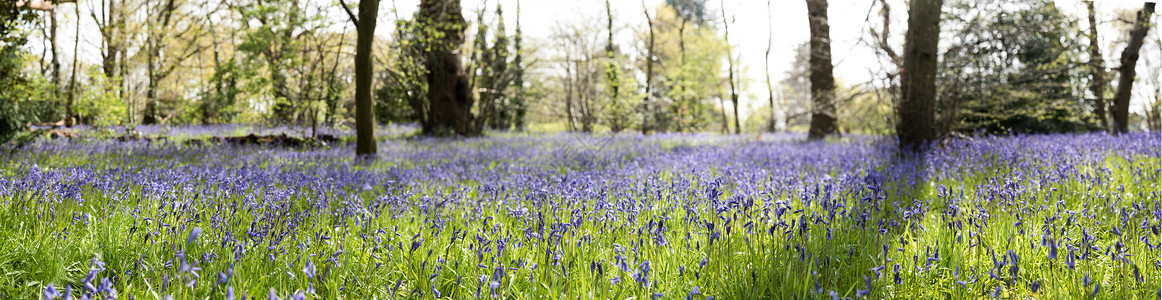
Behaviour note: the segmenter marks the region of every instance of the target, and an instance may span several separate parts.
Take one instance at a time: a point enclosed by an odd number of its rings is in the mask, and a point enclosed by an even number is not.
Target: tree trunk
[[[835,94],[835,84],[833,74],[833,65],[831,59],[831,52],[826,0],[807,0],[811,38],[810,43],[810,73],[809,77],[812,102],[812,111],[808,137],[812,139],[820,139],[836,132],[836,111],[834,102]]]
[[[471,127],[472,119],[471,110],[474,100],[470,94],[467,78],[456,50],[463,41],[463,31],[466,26],[466,22],[461,13],[460,0],[422,0],[420,6],[421,19],[431,23],[442,36],[428,38],[433,44],[427,55],[426,63],[428,86],[428,98],[431,109],[429,119],[432,125],[424,130],[427,135],[454,133],[465,136],[474,136],[480,134]]]
[[[76,94],[76,87],[78,63],[78,54],[80,31],[80,23],[81,17],[79,5],[78,3],[75,7],[76,23],[76,33],[74,43],[72,67],[70,78],[68,102],[66,105],[66,125],[70,127],[76,123],[76,119],[74,117],[74,109]]]
[[[768,43],[765,52],[764,68],[766,79],[766,84],[768,88],[769,97],[768,99],[769,111],[767,131],[770,132],[775,132],[776,128],[774,96],[773,87],[771,81],[769,65],[770,53],[773,40],[773,34],[771,26],[771,14],[770,7],[771,1],[767,0],[768,16]]]
[[[686,60],[685,37],[684,33],[686,28],[687,22],[684,17],[680,17],[680,25],[678,34],[679,42],[680,59],[679,64],[678,89],[678,104],[680,107],[676,116],[678,119],[676,126],[679,132],[684,132],[686,129],[686,123],[687,103],[685,95],[685,72]]]
[[[1095,98],[1095,113],[1099,120],[1101,128],[1108,129],[1108,125],[1106,109],[1105,96],[1106,83],[1104,61],[1099,47],[1097,34],[1095,12],[1093,1],[1086,1],[1086,5],[1088,10],[1089,34],[1089,49],[1090,57],[1089,64],[1092,74],[1091,84],[1090,88]]]
[[[904,60],[904,69],[901,79],[902,95],[898,110],[899,120],[897,131],[901,149],[907,151],[922,150],[934,137],[935,78],[937,65],[938,46],[940,27],[941,0],[912,0],[909,12],[908,28],[905,39]]]
[[[516,68],[513,83],[516,89],[515,95],[512,99],[514,108],[513,119],[513,127],[518,131],[524,131],[526,126],[525,119],[527,113],[526,92],[524,85],[525,67],[523,63],[522,35],[520,19],[520,1],[515,2],[517,6],[516,13],[516,27],[514,37],[514,47],[515,53],[512,65]]]
[[[565,110],[565,114],[569,131],[575,131],[577,130],[573,114],[574,79],[576,76],[573,72],[571,52],[566,51],[566,76],[564,81],[566,85]]]
[[[613,104],[620,100],[619,79],[616,72],[616,55],[614,50],[613,39],[614,32],[613,23],[613,17],[611,9],[610,1],[606,0],[607,22],[607,33],[608,33],[606,49],[607,60],[608,58],[606,76],[612,90],[611,101]]]
[[[129,86],[127,78],[128,72],[128,63],[127,46],[128,42],[126,40],[122,40],[123,46],[119,47],[120,53],[120,61],[118,62],[119,78],[120,88],[118,92],[120,98],[128,101],[130,109],[127,110],[127,114],[129,121],[128,125],[134,124],[135,120],[134,119],[136,111],[136,100],[129,96]],[[123,37],[127,35],[123,32],[121,36]]]
[[[652,88],[653,62],[655,39],[652,19],[643,0],[642,2],[643,12],[646,18],[649,31],[649,43],[647,47],[646,68],[645,95],[643,99],[643,106],[642,121],[640,130],[642,134],[647,134],[650,129],[649,121],[651,117],[650,103]]]
[[[724,97],[720,94],[718,95],[720,107],[720,111],[722,122],[722,126],[721,134],[729,134],[730,132],[729,124],[727,115],[725,105]]]
[[[1114,134],[1128,133],[1129,102],[1132,90],[1132,86],[1136,73],[1135,69],[1139,56],[1139,51],[1143,43],[1144,38],[1151,26],[1150,21],[1155,9],[1155,3],[1151,2],[1144,3],[1143,9],[1139,11],[1133,28],[1130,33],[1130,40],[1127,46],[1122,53],[1119,81],[1116,93],[1114,99],[1114,109],[1112,113],[1115,125]]]
[[[729,37],[729,25],[731,22],[726,19],[725,8],[724,2],[720,0],[720,3],[724,25],[724,40],[727,46],[728,70],[728,78],[730,87],[731,97],[734,113],[734,120],[735,134],[741,134],[741,129],[739,117],[739,98],[738,91],[736,86],[733,61],[733,51],[730,44]]]
[[[146,102],[141,124],[155,124],[158,122],[157,113],[157,78],[155,70],[156,66],[155,61],[157,57],[157,49],[156,45],[149,46],[147,57],[147,82]]]
[[[356,132],[357,136],[356,155],[361,158],[374,157],[377,151],[376,147],[374,105],[372,90],[374,70],[373,66],[372,55],[379,0],[361,0],[359,4],[359,16],[357,28],[357,40],[355,60],[356,90]]]
[[[60,94],[63,75],[61,75],[61,64],[59,59],[58,40],[58,19],[56,15],[56,10],[46,12],[50,15],[50,28],[49,32],[50,36],[49,39],[52,55],[51,65],[52,69],[52,77],[51,79],[54,85],[54,91],[57,96]]]

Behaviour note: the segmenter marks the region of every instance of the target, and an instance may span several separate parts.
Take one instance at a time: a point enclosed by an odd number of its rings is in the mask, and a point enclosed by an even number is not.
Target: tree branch
[[[348,6],[345,2],[345,0],[339,0],[340,4],[340,5],[344,10],[356,28],[357,31],[358,29],[358,25],[359,23],[357,18],[355,14],[350,10]]]

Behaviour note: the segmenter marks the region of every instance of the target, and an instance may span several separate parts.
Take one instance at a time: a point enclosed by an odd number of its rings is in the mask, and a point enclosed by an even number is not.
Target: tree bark
[[[463,31],[467,24],[462,15],[460,0],[422,0],[420,6],[420,18],[443,35],[441,37],[427,37],[432,44],[425,63],[428,71],[427,78],[429,87],[428,98],[431,109],[429,118],[431,125],[423,131],[428,135],[454,133],[465,136],[476,136],[480,132],[473,130],[471,110],[474,100],[470,94],[466,75],[456,49],[463,41]]]
[[[607,24],[607,36],[606,53],[608,61],[606,74],[612,90],[611,100],[614,102],[620,101],[619,79],[615,71],[616,65],[616,58],[613,41],[614,30],[613,25],[613,17],[611,9],[610,1],[606,0]]]
[[[50,17],[50,24],[49,37],[52,56],[51,62],[52,72],[52,77],[51,79],[54,85],[54,92],[59,96],[61,88],[60,87],[62,82],[61,65],[59,58],[58,41],[58,19],[56,15],[56,10],[47,11]]]
[[[686,64],[685,31],[687,23],[685,18],[679,15],[680,23],[678,34],[680,56],[679,65],[678,88],[678,103],[679,107],[677,115],[678,121],[676,125],[678,131],[683,132],[687,129],[686,122],[687,119],[685,114],[688,113],[688,109],[685,94],[685,68]]]
[[[935,95],[936,91],[935,85],[942,0],[912,0],[909,12],[908,29],[906,33],[903,64],[904,69],[901,79],[902,97],[898,108],[899,120],[897,131],[901,150],[910,151],[923,150],[931,140],[935,139],[934,120]]]
[[[770,57],[770,53],[772,46],[773,38],[773,34],[771,26],[771,20],[772,22],[770,7],[771,1],[767,0],[768,18],[768,43],[765,52],[764,62],[764,67],[766,78],[766,84],[768,88],[769,97],[768,99],[769,111],[767,131],[770,132],[775,132],[776,128],[775,111],[775,105],[773,89],[771,81],[769,65]]]
[[[1089,34],[1089,49],[1090,57],[1089,64],[1092,74],[1091,84],[1090,88],[1095,98],[1095,112],[1103,129],[1109,129],[1108,125],[1106,109],[1105,96],[1106,85],[1104,61],[1099,47],[1097,34],[1095,12],[1093,1],[1086,1],[1086,5],[1088,10]]]
[[[831,55],[827,9],[827,0],[807,0],[811,36],[810,43],[811,53],[809,61],[810,67],[809,80],[811,84],[812,111],[808,137],[812,139],[820,139],[836,132],[835,84],[833,74],[833,65],[831,61]]]
[[[741,128],[739,118],[739,96],[734,75],[733,52],[729,39],[729,24],[732,22],[726,19],[726,18],[724,1],[720,1],[724,26],[724,40],[727,46],[728,71],[731,101],[733,106],[735,134],[741,134]]]
[[[513,120],[513,127],[518,131],[524,131],[526,126],[525,122],[525,118],[527,114],[526,93],[524,85],[525,67],[523,61],[522,34],[520,18],[520,1],[516,1],[516,25],[514,37],[514,47],[515,53],[512,65],[516,68],[514,76],[514,80],[513,84],[516,88],[516,92],[513,98],[514,111]]]
[[[74,43],[72,67],[70,78],[68,101],[66,105],[66,125],[70,127],[76,124],[76,119],[74,116],[74,109],[76,94],[76,87],[78,63],[78,54],[80,31],[80,23],[81,17],[79,5],[75,6],[76,26],[76,33]]]
[[[1114,97],[1114,109],[1112,113],[1115,127],[1114,134],[1128,133],[1129,102],[1132,90],[1132,86],[1136,72],[1135,68],[1139,57],[1139,51],[1143,43],[1144,38],[1151,26],[1150,21],[1155,9],[1155,3],[1151,2],[1144,3],[1143,9],[1139,11],[1133,28],[1130,33],[1130,40],[1127,46],[1122,53],[1119,81],[1116,93]]]
[[[377,151],[375,132],[374,102],[372,92],[374,70],[372,55],[379,0],[361,0],[359,4],[359,17],[357,23],[357,40],[355,60],[356,90],[356,130],[357,138],[356,153],[357,157],[364,158],[374,157]]]
[[[565,82],[566,86],[565,109],[567,122],[569,131],[576,131],[577,129],[573,114],[573,110],[574,80],[576,76],[573,72],[573,63],[571,55],[568,51],[566,57],[566,75]]]
[[[640,130],[642,134],[647,134],[650,129],[649,121],[651,117],[650,102],[652,90],[652,82],[655,39],[652,19],[643,0],[642,3],[643,12],[646,18],[649,34],[649,43],[647,47],[646,68],[645,95],[643,99],[643,106],[642,121]]]

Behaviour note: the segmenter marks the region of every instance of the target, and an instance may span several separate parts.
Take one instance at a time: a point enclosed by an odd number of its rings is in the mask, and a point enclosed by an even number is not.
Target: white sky
[[[763,64],[768,32],[772,31],[774,40],[770,60],[772,80],[780,80],[793,61],[795,48],[809,39],[805,0],[770,0],[771,31],[767,29],[767,0],[720,0],[725,4],[727,16],[737,20],[731,26],[731,41],[737,51],[749,82],[741,97],[743,117],[766,101]],[[879,23],[877,11],[871,11],[874,0],[832,0],[828,3],[835,77],[848,84],[866,82],[880,67],[873,49],[857,43],[867,33],[869,12],[873,23]],[[604,0],[521,0],[521,22],[525,38],[534,42],[548,39],[556,22],[605,22]],[[614,0],[612,4],[615,17],[616,38],[624,51],[634,52],[632,42],[634,32],[646,29],[645,18],[642,13],[642,0]],[[1116,30],[1110,24],[1118,9],[1139,9],[1143,2],[1124,0],[1097,0],[1096,6],[1099,29],[1107,66],[1116,68],[1116,58],[1121,49],[1109,49],[1109,41],[1127,34]],[[92,1],[81,0],[82,14],[82,38],[80,49],[81,60],[93,63],[99,62],[99,34],[88,11]],[[420,0],[381,0],[379,25],[376,34],[381,38],[390,38],[394,23],[392,7],[398,8],[400,17],[411,17]],[[73,4],[62,4],[58,12],[62,18],[60,33],[62,62],[67,70],[71,58],[75,21]],[[891,0],[894,23],[892,34],[901,45],[907,17],[905,0]],[[1081,18],[1080,28],[1087,29],[1085,5],[1079,0],[1053,0],[1066,13]],[[517,0],[489,0],[487,9],[492,10],[498,1],[504,6],[507,30],[514,31]],[[337,6],[338,0],[307,0],[322,6],[337,4],[325,14],[346,26],[347,17]],[[484,5],[484,0],[462,0],[465,18],[474,21],[476,10]],[[712,21],[721,25],[720,1],[708,0],[708,7],[714,13]],[[665,0],[645,0],[645,4],[655,16],[655,8]],[[40,53],[38,34],[33,34],[32,51]],[[1138,110],[1144,99],[1133,99],[1132,110]]]

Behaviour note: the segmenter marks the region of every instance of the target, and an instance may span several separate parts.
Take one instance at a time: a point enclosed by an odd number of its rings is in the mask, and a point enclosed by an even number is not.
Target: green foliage
[[[382,123],[391,123],[418,122],[422,124],[426,122],[428,109],[427,98],[427,74],[425,53],[428,43],[422,36],[422,26],[414,19],[396,19],[396,29],[394,33],[393,44],[387,46],[386,68],[377,68],[379,81],[383,84],[375,91],[376,109],[376,119]]]
[[[1085,81],[1089,72],[1080,58],[1084,52],[1078,39],[1081,35],[1075,18],[1064,14],[1049,0],[1032,1],[994,0],[989,1],[958,1],[951,4],[944,14],[944,35],[956,37],[942,47],[948,47],[942,58],[938,84],[942,90],[938,110],[944,119],[951,120],[955,124],[945,124],[952,130],[966,132],[982,130],[992,133],[1034,133],[1096,130],[1100,127],[1094,116],[1088,113],[1093,105],[1084,99]]]
[[[698,17],[698,7],[684,9],[667,5],[659,9],[654,21],[656,45],[655,55],[660,63],[655,65],[658,69],[656,91],[662,97],[650,105],[662,105],[661,114],[654,117],[659,131],[699,131],[713,124],[720,123],[715,101],[721,90],[723,63],[728,49],[722,37],[717,34],[709,24],[698,25],[696,20],[687,20],[682,17]]]
[[[21,111],[21,100],[26,99],[20,87],[28,81],[22,71],[23,61],[20,49],[27,41],[25,33],[20,30],[21,26],[31,21],[33,16],[25,10],[17,8],[13,5],[1,5],[0,10],[0,143],[5,142],[22,129],[25,121],[24,116]]]
[[[844,133],[851,133],[869,135],[887,135],[895,131],[894,119],[896,113],[891,101],[885,94],[865,92],[862,87],[845,87],[841,84],[836,84],[841,87],[837,91],[841,101],[837,105],[839,116],[838,121],[839,129]]]
[[[75,108],[81,122],[99,126],[121,124],[125,119],[128,106],[125,100],[120,97],[118,92],[121,87],[120,78],[107,78],[97,67],[90,69],[89,76],[91,83],[88,89],[84,90],[78,97]]]
[[[230,123],[239,112],[240,108],[236,107],[237,101],[244,87],[240,82],[247,74],[247,69],[240,66],[232,59],[215,66],[215,71],[210,80],[210,86],[205,89],[198,104],[201,124]]]
[[[638,107],[644,94],[637,92],[636,88],[639,84],[634,76],[626,76],[631,71],[624,69],[617,61],[611,61],[606,64],[606,77],[605,90],[609,100],[604,112],[604,123],[614,132],[619,132],[636,126],[640,119]],[[618,92],[616,93],[612,92],[615,88]]]
[[[237,51],[244,54],[243,62],[247,67],[265,71],[265,75],[249,83],[252,91],[262,91],[252,96],[264,99],[270,108],[270,116],[274,121],[284,123],[309,121],[315,99],[322,99],[332,92],[326,83],[328,77],[326,72],[333,69],[324,66],[334,54],[327,50],[327,35],[320,31],[331,23],[324,15],[309,12],[312,4],[288,0],[246,1],[233,7],[241,17],[240,21],[257,26],[247,26],[237,47]]]

